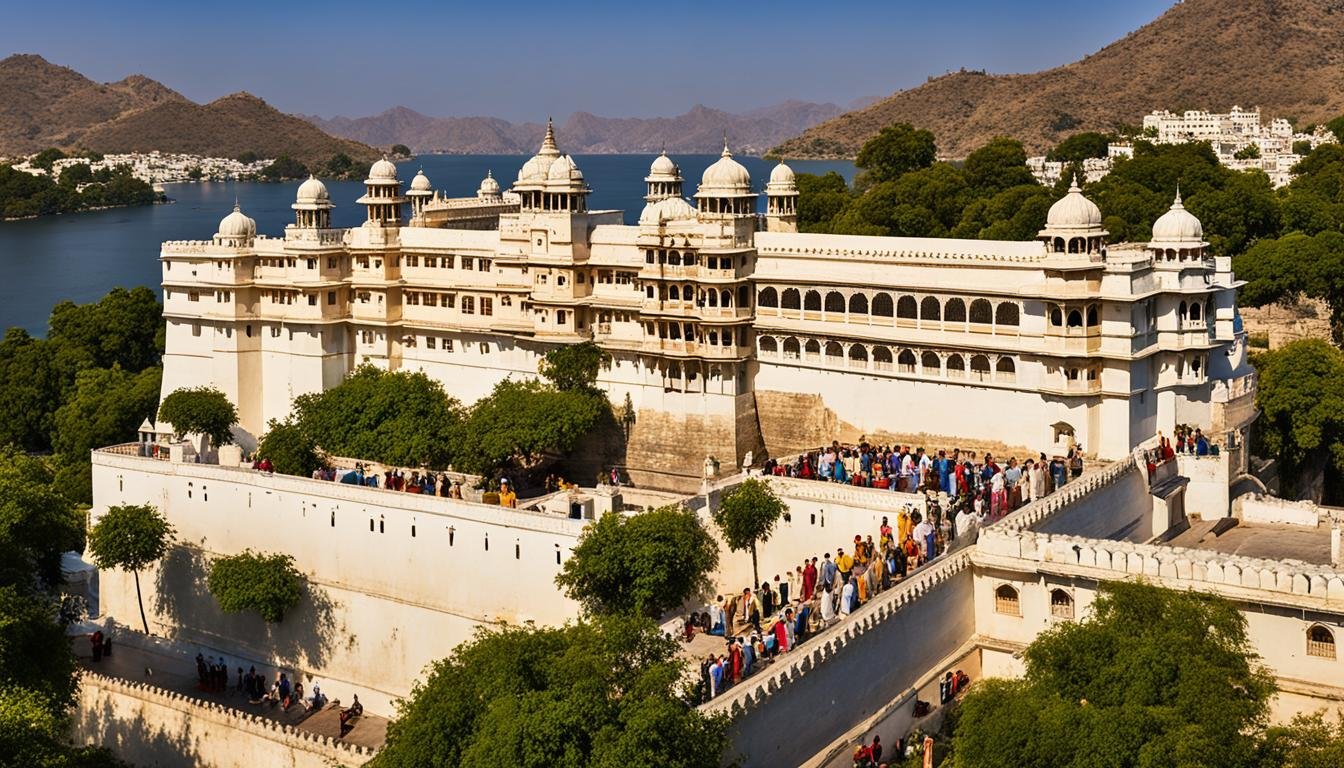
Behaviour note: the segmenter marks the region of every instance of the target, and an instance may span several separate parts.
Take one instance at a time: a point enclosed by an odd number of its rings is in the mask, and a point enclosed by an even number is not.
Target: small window
[[[998,587],[995,592],[995,612],[1001,614],[1013,616],[1021,616],[1020,607],[1019,593],[1014,587],[1005,584]]]
[[[336,299],[337,295],[336,291],[327,291],[327,302],[328,306],[336,304]]]
[[[308,294],[307,296],[308,306],[317,306],[317,294]]]
[[[436,349],[436,337],[430,336],[425,336],[425,345],[427,349]]]
[[[1317,657],[1332,659],[1336,658],[1336,649],[1334,636],[1327,627],[1317,624],[1309,629],[1307,635],[1307,655]]]
[[[1072,596],[1066,591],[1062,589],[1055,589],[1051,591],[1051,613],[1053,617],[1064,619],[1070,619],[1074,618],[1074,602]]]

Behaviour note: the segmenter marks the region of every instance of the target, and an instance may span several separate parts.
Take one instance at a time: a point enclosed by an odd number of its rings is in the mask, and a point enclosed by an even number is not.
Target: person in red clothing
[[[818,571],[816,565],[816,559],[814,556],[811,560],[807,561],[803,571],[801,594],[802,600],[805,602],[810,601],[814,593],[816,587],[818,576]]]
[[[775,639],[775,650],[776,654],[784,653],[789,650],[787,629],[784,620],[781,619],[776,621],[772,629]]]

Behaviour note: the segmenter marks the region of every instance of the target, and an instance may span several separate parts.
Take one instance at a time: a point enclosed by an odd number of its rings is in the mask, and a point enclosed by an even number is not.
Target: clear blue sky
[[[1033,71],[1079,59],[1159,16],[1173,0],[1090,2],[1058,0],[857,0],[682,2],[538,2],[381,0],[310,2],[227,0],[220,2],[28,2],[0,0],[0,57],[16,52],[33,52],[104,82],[141,72],[201,102],[244,89],[289,112],[358,117],[401,104],[431,115],[488,115],[535,121],[580,110],[611,116],[673,115],[699,103],[738,112],[792,98],[843,103],[859,97],[884,95],[960,67],[1001,72]]]

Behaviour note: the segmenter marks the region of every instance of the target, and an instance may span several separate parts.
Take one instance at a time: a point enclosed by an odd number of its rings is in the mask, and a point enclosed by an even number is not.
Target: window
[[[407,292],[406,297],[406,305],[419,305],[419,294],[415,292]]]
[[[431,336],[425,336],[425,347],[428,349],[436,349],[436,338]]]
[[[442,256],[440,267],[444,269],[453,269],[455,261],[455,256],[452,255]]]
[[[995,591],[995,613],[1012,616],[1021,616],[1018,590],[1006,584],[998,587]]]
[[[317,306],[317,296],[314,292],[314,294],[307,294],[307,301],[309,306]]]
[[[821,295],[816,291],[808,291],[804,297],[804,310],[809,311],[821,311]]]
[[[335,305],[336,303],[337,295],[336,291],[327,291],[327,305]]]
[[[454,308],[455,305],[456,295],[451,293],[442,295],[442,306],[449,309]]]
[[[759,292],[757,302],[760,307],[774,307],[778,306],[778,299],[776,290],[772,287],[766,287]]]
[[[317,258],[310,258],[306,260],[306,269],[313,270],[317,268]]]
[[[878,317],[893,317],[893,302],[890,294],[883,293],[879,293],[874,296],[871,305],[871,314]]]
[[[849,300],[849,314],[868,314],[869,304],[867,297],[861,293],[856,293],[851,296]]]
[[[512,297],[508,295],[504,295],[500,297],[500,302],[501,306],[511,306],[512,302]]]
[[[337,265],[337,261],[336,257],[328,257],[327,262],[327,269],[335,269]]]
[[[480,314],[484,316],[491,316],[493,313],[493,302],[492,298],[486,297],[482,297],[480,300]]]
[[[927,351],[921,354],[921,372],[927,375],[939,375],[941,372],[941,361],[937,354],[931,351]]]
[[[425,256],[424,259],[424,266],[428,268],[433,268],[437,267],[437,258],[433,256]]]
[[[1325,626],[1318,624],[1309,628],[1307,635],[1307,655],[1312,656],[1332,659],[1336,658],[1336,650],[1334,637],[1331,631]]]
[[[556,323],[561,326],[566,325],[567,317],[567,310],[557,310],[556,315]]]
[[[278,326],[272,326],[270,329],[272,338],[276,338],[280,337],[281,333],[281,328]]]
[[[491,261],[487,259],[482,258],[477,260],[477,267],[478,271],[486,272],[490,271],[491,265]]]
[[[192,334],[195,338],[201,336],[201,327],[199,324],[193,323],[192,328]]]
[[[424,306],[438,306],[438,295],[433,293],[423,293],[421,295]]]
[[[900,351],[897,358],[897,362],[898,370],[902,373],[911,374],[915,372],[916,358],[914,354],[911,350],[906,349]]]
[[[406,267],[419,267],[419,260],[418,256],[414,255],[406,255]]]
[[[962,356],[954,353],[947,358],[946,365],[948,376],[957,378],[964,377],[965,373],[965,362]]]
[[[947,301],[944,310],[944,320],[951,322],[966,322],[966,306],[964,301],[959,298],[952,298]]]
[[[462,260],[462,269],[465,270],[470,271],[474,269],[474,259],[465,256]]]
[[[1050,592],[1051,606],[1051,615],[1057,618],[1066,619],[1074,619],[1074,602],[1072,597],[1068,592],[1063,589],[1055,589]]]
[[[760,352],[765,355],[774,357],[778,350],[776,338],[768,336],[762,336],[759,341]]]
[[[829,291],[825,298],[825,311],[829,313],[836,313],[843,314],[845,311],[845,302],[843,297],[838,291]]]
[[[920,313],[921,319],[928,320],[941,320],[941,306],[937,299],[933,297],[925,297],[920,304]]]
[[[472,296],[463,296],[461,303],[461,312],[464,314],[475,314],[475,298]]]
[[[991,305],[987,300],[981,299],[977,299],[971,302],[969,313],[969,319],[971,323],[988,325],[992,322],[993,316],[993,311]]]
[[[196,291],[188,291],[188,301],[193,302],[199,301],[199,293]]]
[[[1018,326],[1020,312],[1017,304],[1009,302],[1005,302],[998,305],[995,311],[995,320],[997,325],[1004,326]]]

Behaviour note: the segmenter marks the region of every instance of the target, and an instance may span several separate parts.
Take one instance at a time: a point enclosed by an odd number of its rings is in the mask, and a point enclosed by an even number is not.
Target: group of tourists
[[[451,479],[447,474],[428,471],[411,470],[408,475],[403,469],[387,469],[380,473],[358,461],[353,469],[341,470],[331,467],[320,467],[313,470],[311,479],[421,495],[435,496],[463,500],[463,491],[461,481]],[[503,507],[517,508],[517,494],[508,478],[502,478],[498,484],[498,504]],[[274,470],[269,458],[259,458],[253,461],[252,469],[270,474]]]
[[[284,672],[278,672],[273,682],[267,685],[267,675],[257,672],[255,666],[250,666],[245,673],[240,665],[236,670],[234,692],[243,694],[252,705],[266,705],[287,710],[295,704],[301,704],[305,710],[321,709],[328,702],[318,683],[314,683],[311,694],[306,697],[302,682],[292,682]],[[230,673],[229,666],[223,657],[211,659],[198,652],[195,660],[198,677],[198,689],[207,693],[225,694],[229,692]]]

